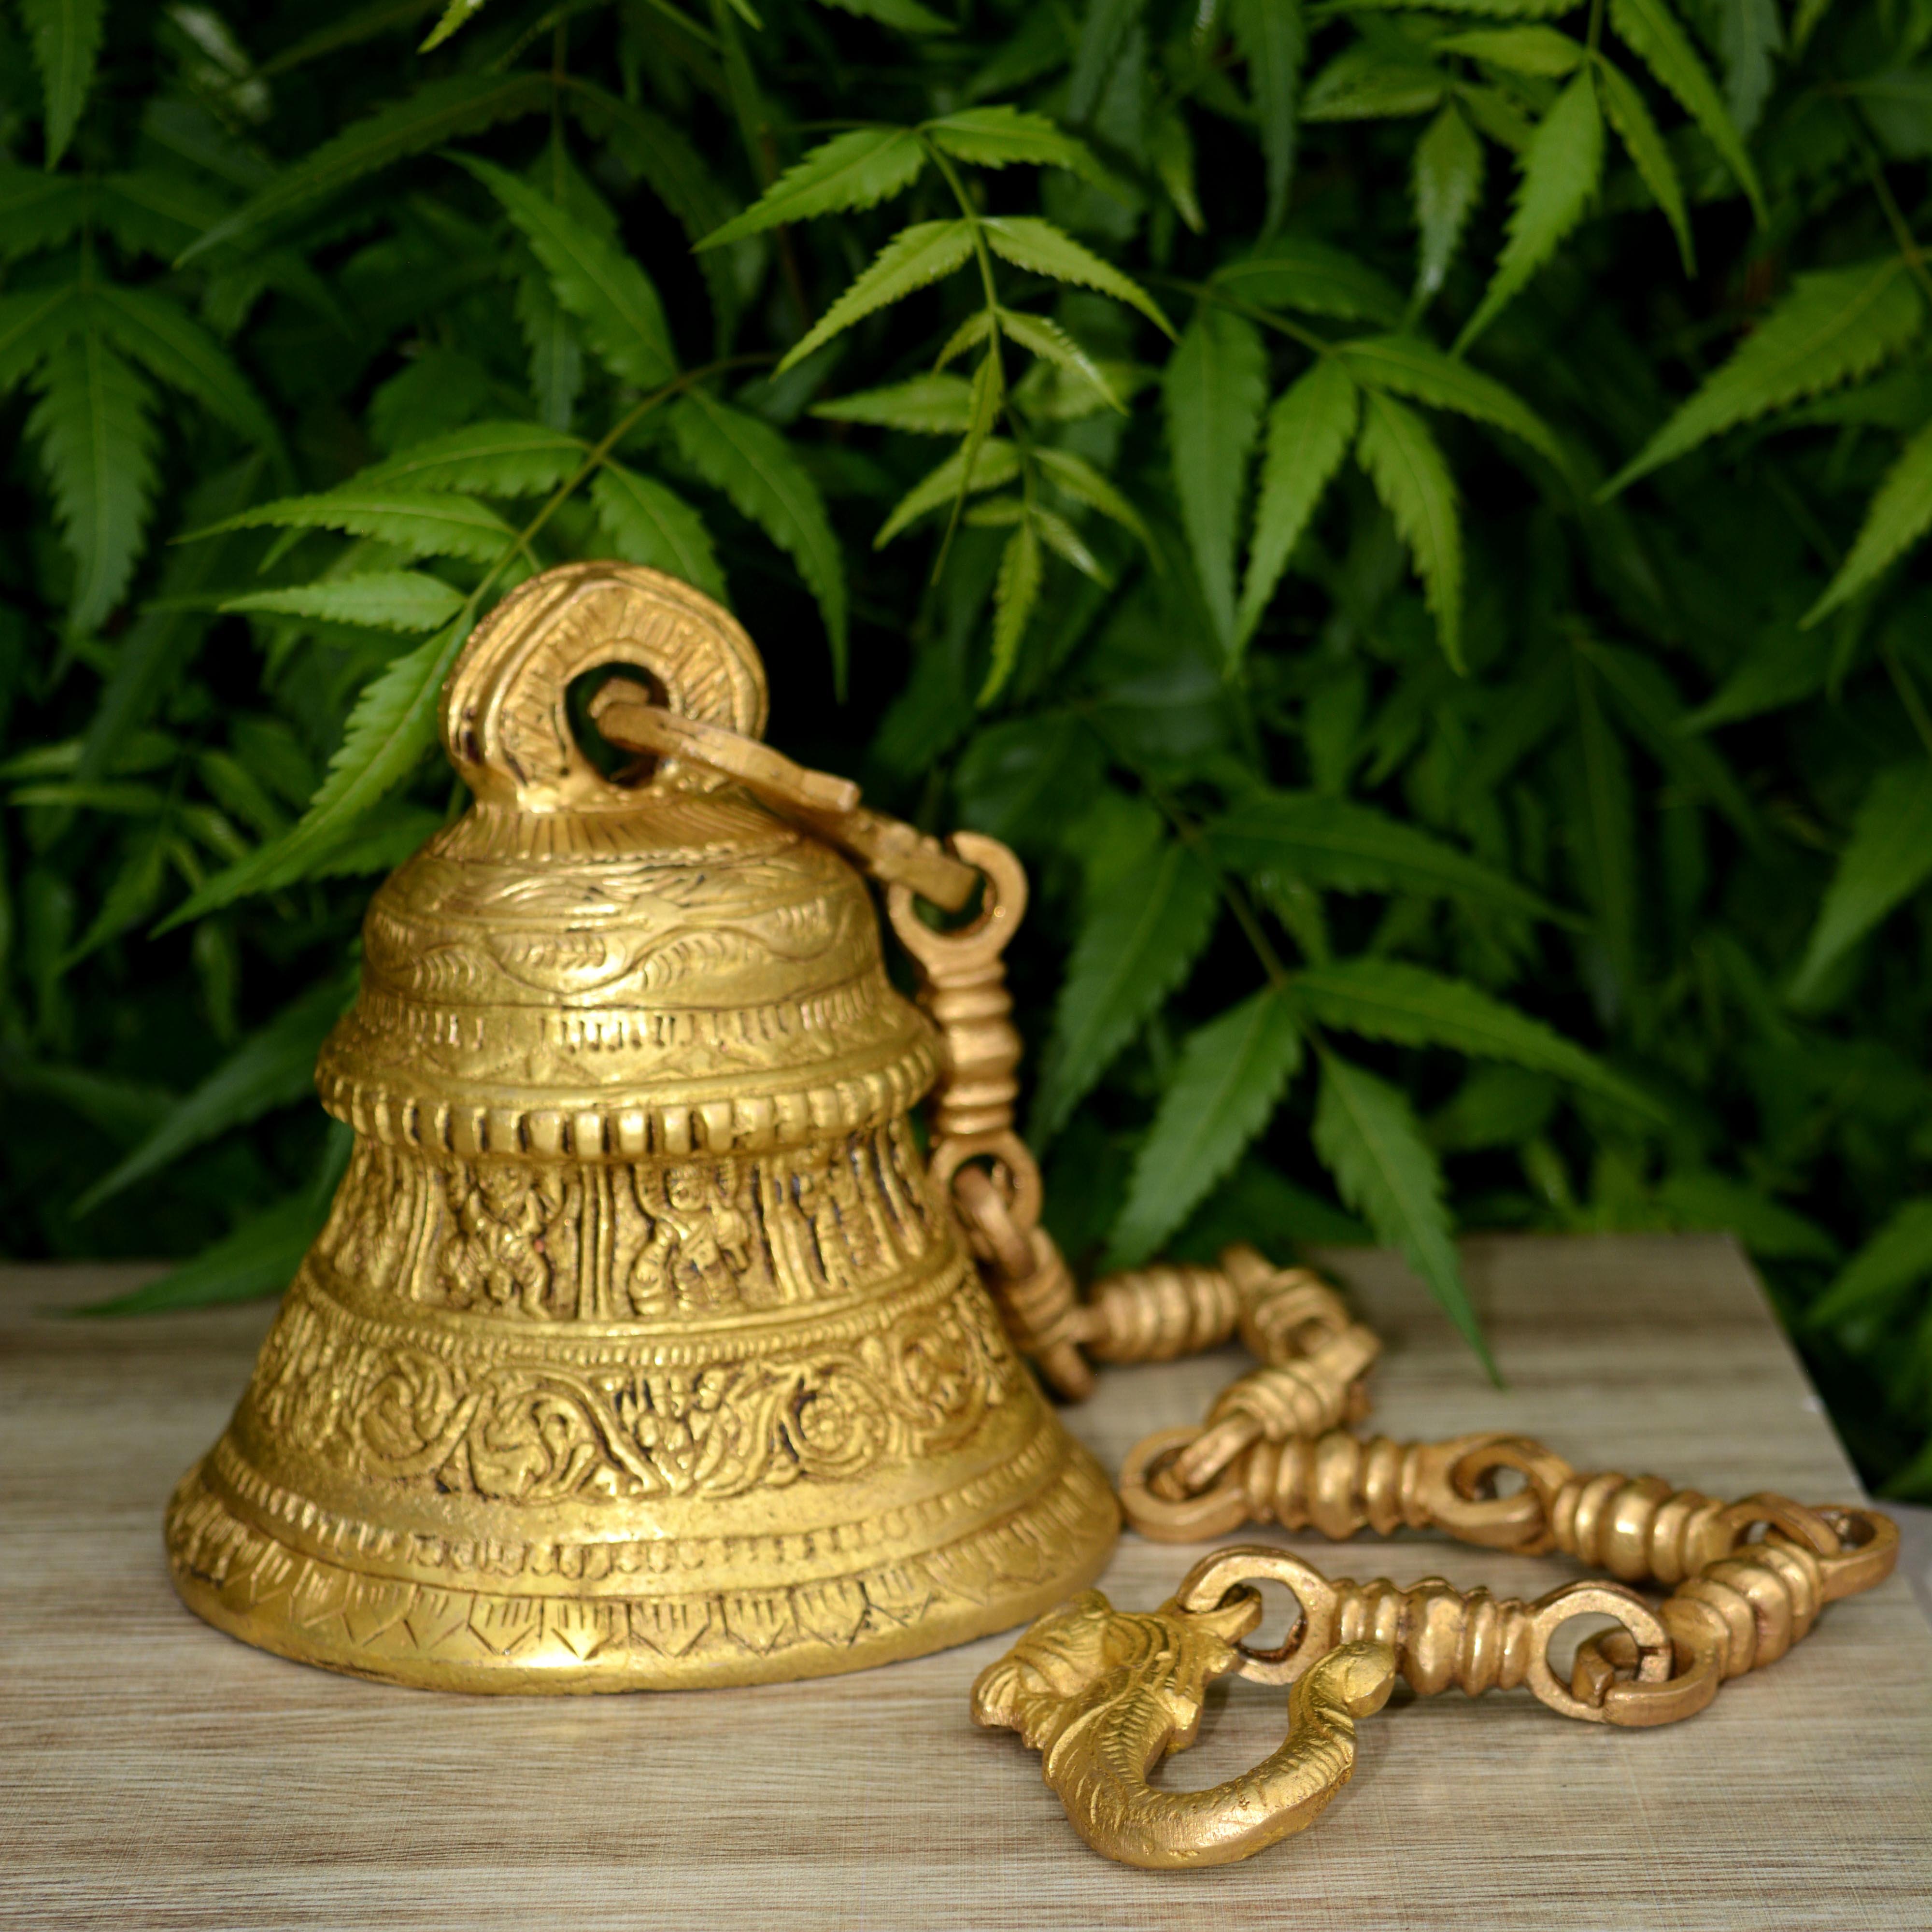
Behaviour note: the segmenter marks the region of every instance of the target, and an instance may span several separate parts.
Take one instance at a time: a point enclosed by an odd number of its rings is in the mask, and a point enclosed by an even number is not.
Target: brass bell
[[[1094,1579],[1113,1543],[1117,1508],[1102,1470],[1065,1432],[1009,1343],[908,1119],[938,1066],[933,1028],[888,982],[868,890],[840,856],[702,764],[668,756],[634,783],[605,777],[576,743],[566,705],[572,679],[603,666],[640,673],[669,715],[756,739],[767,710],[762,664],[743,629],[710,600],[654,571],[592,563],[548,571],[508,597],[469,642],[442,693],[442,742],[475,802],[383,884],[368,914],[360,997],[323,1048],[317,1075],[323,1105],[356,1136],[327,1225],[299,1268],[226,1432],[176,1490],[165,1530],[176,1588],[191,1609],[231,1635],[296,1660],[411,1685],[482,1691],[574,1691],[747,1683],[840,1672],[928,1652],[1021,1623]]]

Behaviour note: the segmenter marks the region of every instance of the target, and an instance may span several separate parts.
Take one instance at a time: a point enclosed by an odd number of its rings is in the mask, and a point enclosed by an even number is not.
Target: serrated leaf
[[[1277,874],[1346,892],[1399,892],[1451,898],[1495,907],[1530,919],[1566,919],[1546,900],[1454,847],[1366,806],[1310,792],[1260,791],[1205,828],[1205,836],[1218,862],[1243,877]]]
[[[626,561],[659,568],[694,586],[716,599],[725,602],[725,585],[708,532],[699,514],[664,484],[608,460],[592,483],[590,494],[600,526],[616,555]]]
[[[992,701],[1008,680],[1017,662],[1019,648],[1040,592],[1042,564],[1038,537],[1030,519],[1022,517],[1005,545],[994,584],[992,658],[988,672],[976,701],[982,707]]]
[[[1094,289],[1138,310],[1172,339],[1175,332],[1160,308],[1136,283],[1053,224],[1036,218],[1016,216],[986,219],[980,225],[988,244],[994,254],[1017,268],[1060,281]]]
[[[1571,80],[1539,125],[1521,160],[1521,177],[1503,248],[1486,295],[1457,338],[1459,356],[1528,283],[1580,220],[1601,179],[1604,150],[1602,118],[1592,76],[1587,70]]]
[[[1621,998],[1628,999],[1636,983],[1637,864],[1634,802],[1628,760],[1624,744],[1605,716],[1589,661],[1579,652],[1573,657],[1576,727],[1573,752],[1561,767],[1571,820],[1571,846],[1574,864]]]
[[[1905,1200],[1854,1255],[1805,1316],[1807,1327],[1820,1328],[1891,1303],[1900,1291],[1932,1274],[1932,1196],[1922,1196]]]
[[[1311,1134],[1316,1151],[1334,1176],[1343,1201],[1367,1220],[1379,1240],[1398,1249],[1432,1292],[1494,1379],[1497,1373],[1460,1271],[1441,1169],[1404,1095],[1374,1076],[1325,1051],[1322,1054],[1322,1081]]]
[[[410,446],[396,455],[358,473],[356,488],[400,487],[414,490],[452,491],[514,498],[554,488],[580,468],[588,448],[581,439],[542,424],[510,419],[476,423]]]
[[[139,1288],[83,1307],[76,1312],[88,1317],[129,1317],[248,1300],[280,1292],[289,1284],[326,1219],[326,1202],[318,1207],[305,1191],[253,1216],[190,1259]]]
[[[74,1213],[83,1214],[137,1182],[161,1170],[196,1145],[312,1094],[316,1059],[323,1040],[353,998],[354,984],[333,974],[298,997],[264,1027],[248,1038],[164,1117],[145,1139],[75,1204]]]
[[[1762,186],[1742,136],[1689,39],[1662,0],[1610,0],[1610,17],[1617,33],[1690,116],[1744,189],[1761,227],[1770,222]]]
[[[1033,452],[1036,463],[1056,486],[1072,499],[1096,510],[1132,532],[1144,544],[1150,541],[1145,524],[1132,504],[1120,491],[1083,458],[1071,451],[1038,445]]]
[[[1682,186],[1669,148],[1637,88],[1614,64],[1599,55],[1594,68],[1605,113],[1622,140],[1640,176],[1670,224],[1687,276],[1695,273],[1694,246]]]
[[[1214,875],[1179,841],[1170,842],[1100,895],[1086,913],[1061,985],[1030,1123],[1030,1136],[1037,1147],[1053,1138],[1130,1040],[1184,980],[1209,938],[1220,899]]]
[[[28,33],[43,96],[46,166],[51,170],[60,160],[70,142],[92,82],[104,31],[105,0],[20,0],[21,17]]]
[[[1021,346],[1054,367],[1068,371],[1092,385],[1108,405],[1124,414],[1126,407],[1106,373],[1064,328],[1048,318],[1001,308],[997,313],[1000,332]]]
[[[304,817],[282,837],[263,845],[200,886],[158,929],[164,932],[249,894],[278,890],[312,874],[353,835],[368,811],[411,772],[435,740],[436,704],[445,676],[470,632],[470,620],[460,620],[394,661],[365,687],[351,713],[341,744]]]
[[[542,425],[554,433],[568,432],[584,382],[584,356],[580,326],[556,300],[547,277],[533,265],[518,278],[514,309],[528,354],[531,394]]]
[[[1825,895],[1802,961],[1787,990],[1787,998],[1801,1008],[1816,995],[1821,983],[1843,956],[1932,877],[1932,760],[1921,760],[1880,772],[1853,818],[1850,836]]]
[[[644,389],[656,388],[676,376],[678,364],[661,302],[650,279],[632,259],[520,178],[474,157],[457,156],[458,161],[495,195],[548,272],[559,303],[580,320],[589,344],[613,373]]]
[[[909,187],[928,163],[928,152],[913,128],[876,127],[856,129],[837,135],[812,150],[780,176],[752,207],[706,236],[698,246],[712,250],[775,226],[832,212],[867,208]]]
[[[883,388],[858,393],[814,406],[811,413],[823,419],[865,424],[923,434],[964,434],[973,421],[974,386],[964,377],[934,371]]]
[[[418,53],[431,52],[450,38],[482,11],[488,0],[448,0],[435,26],[418,46]]]
[[[72,175],[58,175],[0,161],[0,262],[10,262],[58,246],[78,232],[88,217],[89,190],[84,181]]]
[[[1874,494],[1852,548],[1825,592],[1802,620],[1808,628],[1868,587],[1932,527],[1932,424],[1927,425],[1908,442]]]
[[[1561,468],[1568,469],[1569,459],[1553,432],[1531,408],[1504,385],[1412,333],[1358,338],[1336,345],[1333,352],[1364,388],[1385,391],[1504,429]]]
[[[1855,266],[1798,276],[1790,292],[1600,493],[1610,496],[1654,469],[1677,459],[1720,431],[1873,370],[1918,334],[1925,322],[1925,305],[1904,262],[1889,256]]]
[[[1700,732],[1795,704],[1825,686],[1834,650],[1831,638],[1794,626],[1784,626],[1772,628],[1758,637],[1706,704],[1684,716],[1679,729]]]
[[[1250,455],[1266,400],[1267,357],[1258,329],[1246,318],[1211,304],[1199,309],[1168,362],[1162,383],[1166,424],[1177,499],[1207,605],[1223,652],[1232,655],[1236,646],[1235,566],[1239,518]]]
[[[1403,299],[1396,287],[1376,271],[1343,250],[1306,236],[1281,234],[1258,244],[1246,256],[1216,270],[1212,284],[1236,299],[1254,305],[1390,324],[1401,320]]]
[[[1298,92],[1307,38],[1299,0],[1228,0],[1228,20],[1236,46],[1246,64],[1248,82],[1264,158],[1266,193],[1264,232],[1277,228],[1286,210],[1294,147]]]
[[[826,630],[837,690],[843,696],[848,652],[848,604],[843,554],[827,518],[820,490],[783,436],[770,424],[730,407],[700,389],[680,400],[670,415],[678,448],[686,461],[793,560],[819,607]]]
[[[954,23],[914,0],[821,0],[821,4],[829,4],[861,17],[870,18],[903,32],[916,34],[950,34],[958,31]]]
[[[1206,232],[1207,220],[1198,200],[1193,140],[1186,117],[1177,105],[1159,116],[1149,140],[1150,158],[1156,175],[1180,218],[1196,234]]]
[[[1432,51],[1460,55],[1534,77],[1557,79],[1573,73],[1586,57],[1586,49],[1569,36],[1545,26],[1528,26],[1499,28],[1468,30],[1450,34],[1432,43]]]
[[[265,612],[409,632],[422,632],[447,623],[462,606],[462,595],[440,580],[418,572],[372,572],[299,586],[248,594],[226,600],[220,607],[224,612]]]
[[[1669,1118],[1656,1102],[1550,1028],[1472,985],[1417,965],[1382,958],[1362,957],[1310,967],[1294,974],[1290,982],[1297,1000],[1322,1024],[1372,1038],[1411,1046],[1438,1047],[1550,1074],[1606,1097],[1656,1122]]]
[[[962,480],[968,477],[966,449],[963,445],[902,497],[874,538],[874,549],[884,548],[920,516],[956,501],[962,494]],[[976,493],[1003,487],[1018,475],[1020,466],[1017,449],[1004,439],[984,438],[974,450],[970,480],[964,482],[965,492]]]
[[[507,74],[468,74],[430,82],[346,128],[283,172],[232,215],[204,233],[181,257],[184,262],[242,240],[402,158],[432,149],[454,138],[551,106],[554,92],[548,73],[522,72]]]
[[[1759,1190],[1720,1174],[1705,1170],[1681,1170],[1666,1177],[1657,1190],[1657,1200],[1676,1227],[1734,1233],[1757,1258],[1804,1259],[1830,1263],[1838,1260],[1840,1250],[1828,1233],[1814,1221],[1788,1208]]]
[[[1331,356],[1322,358],[1274,404],[1268,414],[1267,439],[1249,560],[1237,622],[1237,642],[1244,644],[1256,628],[1294,549],[1353,439],[1359,411],[1359,398],[1354,383],[1340,362]]]
[[[1092,118],[1121,52],[1146,5],[1146,0],[1089,0],[1082,19],[1068,84],[1066,113],[1076,124],[1084,124]]]
[[[914,224],[895,236],[778,364],[780,373],[791,368],[866,315],[896,302],[963,266],[973,254],[972,228],[965,220],[956,220]]]
[[[1048,117],[1005,104],[964,110],[922,124],[922,133],[945,153],[969,164],[997,169],[1014,164],[1034,164],[1060,167],[1090,181],[1105,184],[1110,178],[1084,142],[1064,132]]]
[[[64,543],[78,569],[67,621],[80,634],[93,630],[121,600],[133,576],[157,479],[153,394],[142,379],[96,334],[90,332],[53,350],[36,374],[40,396],[28,418],[27,431],[40,446]]]
[[[330,529],[391,544],[412,556],[466,557],[480,562],[495,562],[514,540],[514,532],[496,512],[474,499],[461,494],[362,483],[358,479],[328,493],[271,501],[190,535],[191,538],[206,538],[248,528]]]
[[[1440,103],[1450,85],[1450,76],[1420,55],[1409,60],[1392,57],[1378,46],[1360,41],[1338,54],[1309,84],[1302,105],[1302,118],[1312,123],[1403,117],[1425,112]]]
[[[1444,656],[1457,670],[1461,669],[1462,542],[1454,482],[1439,448],[1421,419],[1388,396],[1371,391],[1365,396],[1362,424],[1356,445],[1357,455],[1406,544],[1422,584]]]
[[[244,436],[280,456],[283,445],[278,427],[252,386],[214,338],[172,302],[144,290],[102,284],[91,290],[86,298],[88,319],[122,351],[142,364],[156,377],[202,403],[214,416]]]
[[[1136,1156],[1125,1204],[1110,1235],[1107,1266],[1136,1266],[1154,1252],[1234,1166],[1245,1148],[1264,1127],[1302,1058],[1301,1034],[1292,1005],[1280,991],[1270,988],[1242,1001],[1187,1036],[1154,1121]]]
[[[9,391],[32,371],[43,358],[80,331],[86,310],[78,284],[68,284],[0,296],[0,394]]]
[[[1420,242],[1416,285],[1418,304],[1425,304],[1440,288],[1468,217],[1480,197],[1484,178],[1484,154],[1480,142],[1454,102],[1444,106],[1417,144],[1412,166],[1412,194]]]

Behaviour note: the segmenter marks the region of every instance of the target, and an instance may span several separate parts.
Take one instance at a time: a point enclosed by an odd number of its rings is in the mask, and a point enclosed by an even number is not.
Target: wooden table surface
[[[1313,1831],[1235,1868],[1186,1874],[1145,1874],[1107,1864],[1079,1844],[1017,1739],[970,1726],[966,1689],[1004,1640],[856,1676],[745,1690],[528,1700],[436,1696],[335,1677],[251,1651],[197,1622],[172,1596],[160,1552],[160,1512],[175,1477],[218,1433],[268,1321],[266,1306],[110,1324],[55,1321],[46,1314],[130,1284],[128,1270],[13,1268],[0,1280],[0,1926],[172,1928],[1914,1928],[1932,1925],[1932,1639],[1901,1580],[1831,1608],[1804,1644],[1682,1726],[1636,1733],[1564,1721],[1520,1694],[1402,1702],[1363,1726],[1357,1777]],[[1774,1488],[1816,1502],[1858,1496],[1849,1466],[1741,1255],[1723,1239],[1475,1240],[1465,1249],[1473,1288],[1510,1386],[1492,1390],[1399,1263],[1363,1250],[1325,1258],[1390,1346],[1374,1381],[1376,1427],[1402,1437],[1506,1425],[1536,1435],[1581,1466],[1654,1472],[1726,1496]],[[1110,1466],[1144,1430],[1196,1418],[1234,1360],[1107,1372],[1098,1398],[1067,1419]],[[1347,1546],[1286,1538],[1336,1574],[1448,1576],[1532,1596],[1574,1571],[1417,1538]],[[1261,1756],[1280,1738],[1281,1694],[1237,1682],[1210,1702],[1201,1743],[1165,1774],[1176,1785],[1213,1783]],[[1118,1604],[1147,1608],[1166,1595],[1194,1552],[1126,1538],[1103,1584]]]

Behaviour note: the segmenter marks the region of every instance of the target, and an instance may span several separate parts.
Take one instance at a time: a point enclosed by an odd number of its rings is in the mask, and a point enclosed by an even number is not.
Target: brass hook
[[[1395,1682],[1395,1654],[1382,1642],[1352,1642],[1329,1652],[1295,1682],[1288,1699],[1288,1733],[1281,1746],[1249,1772],[1208,1790],[1184,1793],[1155,1790],[1148,1775],[1162,1756],[1192,1744],[1198,1734],[1205,1684],[1240,1662],[1239,1640],[1255,1628],[1262,1610],[1257,1592],[1242,1586],[1216,1606],[1190,1611],[1172,1599],[1150,1614],[1115,1611],[1100,1591],[1088,1589],[1038,1620],[1006,1655],[980,1673],[971,1693],[974,1720],[982,1726],[1018,1730],[1025,1745],[1042,1752],[1042,1778],[1060,1798],[1075,1828],[1093,1849],[1118,1862],[1150,1869],[1183,1869],[1237,1862],[1309,1826],[1353,1774],[1355,1720],[1381,1709]]]

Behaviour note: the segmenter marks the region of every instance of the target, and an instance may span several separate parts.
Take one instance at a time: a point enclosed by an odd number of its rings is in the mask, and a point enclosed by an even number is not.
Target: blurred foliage
[[[141,1306],[270,1292],[314,1229],[344,1151],[308,1096],[314,1049],[353,989],[356,918],[374,882],[461,803],[432,746],[434,693],[474,620],[532,568],[601,554],[660,566],[733,602],[768,655],[778,742],[932,828],[970,824],[1014,842],[1034,871],[1036,908],[1013,964],[1038,1072],[1030,1114],[1058,1234],[1082,1261],[1372,1234],[1401,1246],[1480,1348],[1450,1241],[1454,1228],[1733,1229],[1760,1262],[1868,1473],[1932,1492],[1932,1084],[1926,1076],[1932,826],[1932,383],[1926,163],[1932,152],[1932,0],[641,0],[150,7],[24,0],[0,27],[0,392],[10,431],[0,619],[5,813],[0,1137],[10,1252],[191,1256]]]

